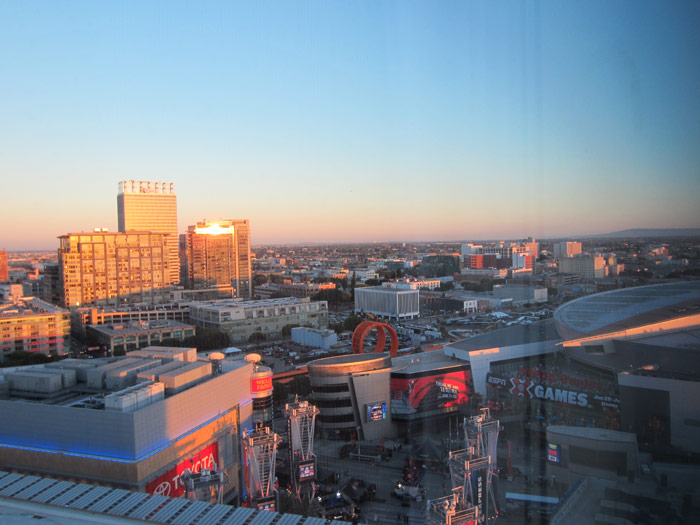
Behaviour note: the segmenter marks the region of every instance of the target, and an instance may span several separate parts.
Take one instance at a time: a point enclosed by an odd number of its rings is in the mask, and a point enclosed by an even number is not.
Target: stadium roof
[[[554,316],[559,334],[565,339],[571,339],[627,329],[632,327],[665,321],[676,318],[700,313],[700,281],[683,281],[671,283],[614,290],[580,298],[565,304],[556,310]]]
[[[450,348],[466,351],[468,352],[498,347],[500,348],[538,342],[558,340],[561,339],[555,328],[555,323],[551,318],[543,321],[537,322],[530,324],[520,324],[486,333],[462,340],[449,345]]]

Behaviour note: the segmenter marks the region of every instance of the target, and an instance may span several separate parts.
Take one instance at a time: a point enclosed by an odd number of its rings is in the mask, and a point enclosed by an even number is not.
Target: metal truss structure
[[[222,501],[226,476],[225,472],[219,468],[215,461],[210,469],[202,469],[194,474],[191,469],[186,469],[180,476],[180,482],[184,488],[186,493],[186,497],[191,500],[222,504]]]
[[[313,448],[315,419],[319,412],[316,406],[310,404],[306,401],[296,401],[294,403],[286,404],[284,412],[287,418],[289,447],[289,467],[291,483],[293,492],[299,500],[306,498],[311,499],[315,492],[315,477],[316,463]]]
[[[452,494],[444,497],[428,501],[427,506],[427,523],[430,525],[458,525],[473,524],[477,523],[479,510],[464,500],[462,490],[458,488],[453,490]]]
[[[245,431],[242,438],[246,487],[248,504],[253,508],[276,508],[275,466],[277,447],[281,438],[257,421],[254,431]]]
[[[499,421],[491,418],[489,409],[482,409],[481,415],[465,418],[464,424],[466,449],[450,452],[449,459],[450,474],[453,490],[457,495],[453,499],[452,503],[457,511],[466,511],[472,508],[476,509],[476,518],[475,523],[484,523],[493,514],[497,514],[496,498],[494,493],[492,479],[496,466],[498,436],[500,429]],[[489,504],[494,506],[491,514],[489,508]]]

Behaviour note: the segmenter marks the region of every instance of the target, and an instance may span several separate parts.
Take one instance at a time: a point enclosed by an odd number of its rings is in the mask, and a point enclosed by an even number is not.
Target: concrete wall
[[[395,437],[394,426],[391,422],[390,368],[386,368],[381,370],[352,375],[352,382],[354,397],[354,407],[357,411],[356,416],[359,420],[362,431],[362,437],[366,440],[377,440],[382,437]],[[367,422],[366,404],[386,403],[386,419],[381,421]]]
[[[668,391],[670,400],[669,404],[670,410],[669,418],[671,427],[670,429],[671,445],[692,453],[700,453],[700,405],[698,401],[700,397],[700,382],[694,381],[684,381],[680,380],[620,373],[618,377],[618,382],[621,387],[630,387],[664,391]],[[625,410],[624,403],[622,408],[623,414]]]

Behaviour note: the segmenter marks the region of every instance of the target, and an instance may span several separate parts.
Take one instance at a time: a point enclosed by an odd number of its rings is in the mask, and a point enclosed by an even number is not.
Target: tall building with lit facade
[[[176,196],[173,183],[140,181],[120,181],[118,187],[117,205],[118,209],[118,232],[139,231],[145,231],[167,235],[166,241],[168,262],[168,271],[167,280],[169,284],[176,284],[180,282],[180,271],[178,247],[177,212]]]
[[[8,273],[7,254],[6,250],[0,250],[0,282],[8,281]]]
[[[187,240],[188,284],[191,289],[233,286],[235,297],[252,299],[252,268],[250,248],[250,226],[248,220],[226,220],[213,222],[204,221],[188,227]]]
[[[554,244],[554,257],[557,261],[565,258],[569,258],[573,257],[582,253],[582,242],[562,241]]]
[[[60,245],[58,252],[60,305],[67,308],[86,305],[116,305],[134,303],[154,303],[167,300],[169,291],[169,259],[167,253],[166,235],[148,232],[111,233],[106,231],[96,231],[91,233],[70,233],[59,237]]]

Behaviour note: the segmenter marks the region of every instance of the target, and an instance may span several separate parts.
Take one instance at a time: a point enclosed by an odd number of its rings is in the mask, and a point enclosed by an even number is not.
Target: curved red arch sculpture
[[[352,349],[354,354],[358,354],[363,353],[364,339],[371,330],[376,330],[377,334],[377,343],[374,352],[377,353],[383,352],[386,341],[387,334],[389,335],[390,341],[390,346],[389,353],[391,357],[396,357],[398,352],[399,340],[396,332],[389,324],[372,321],[363,321],[355,329],[352,336]]]

